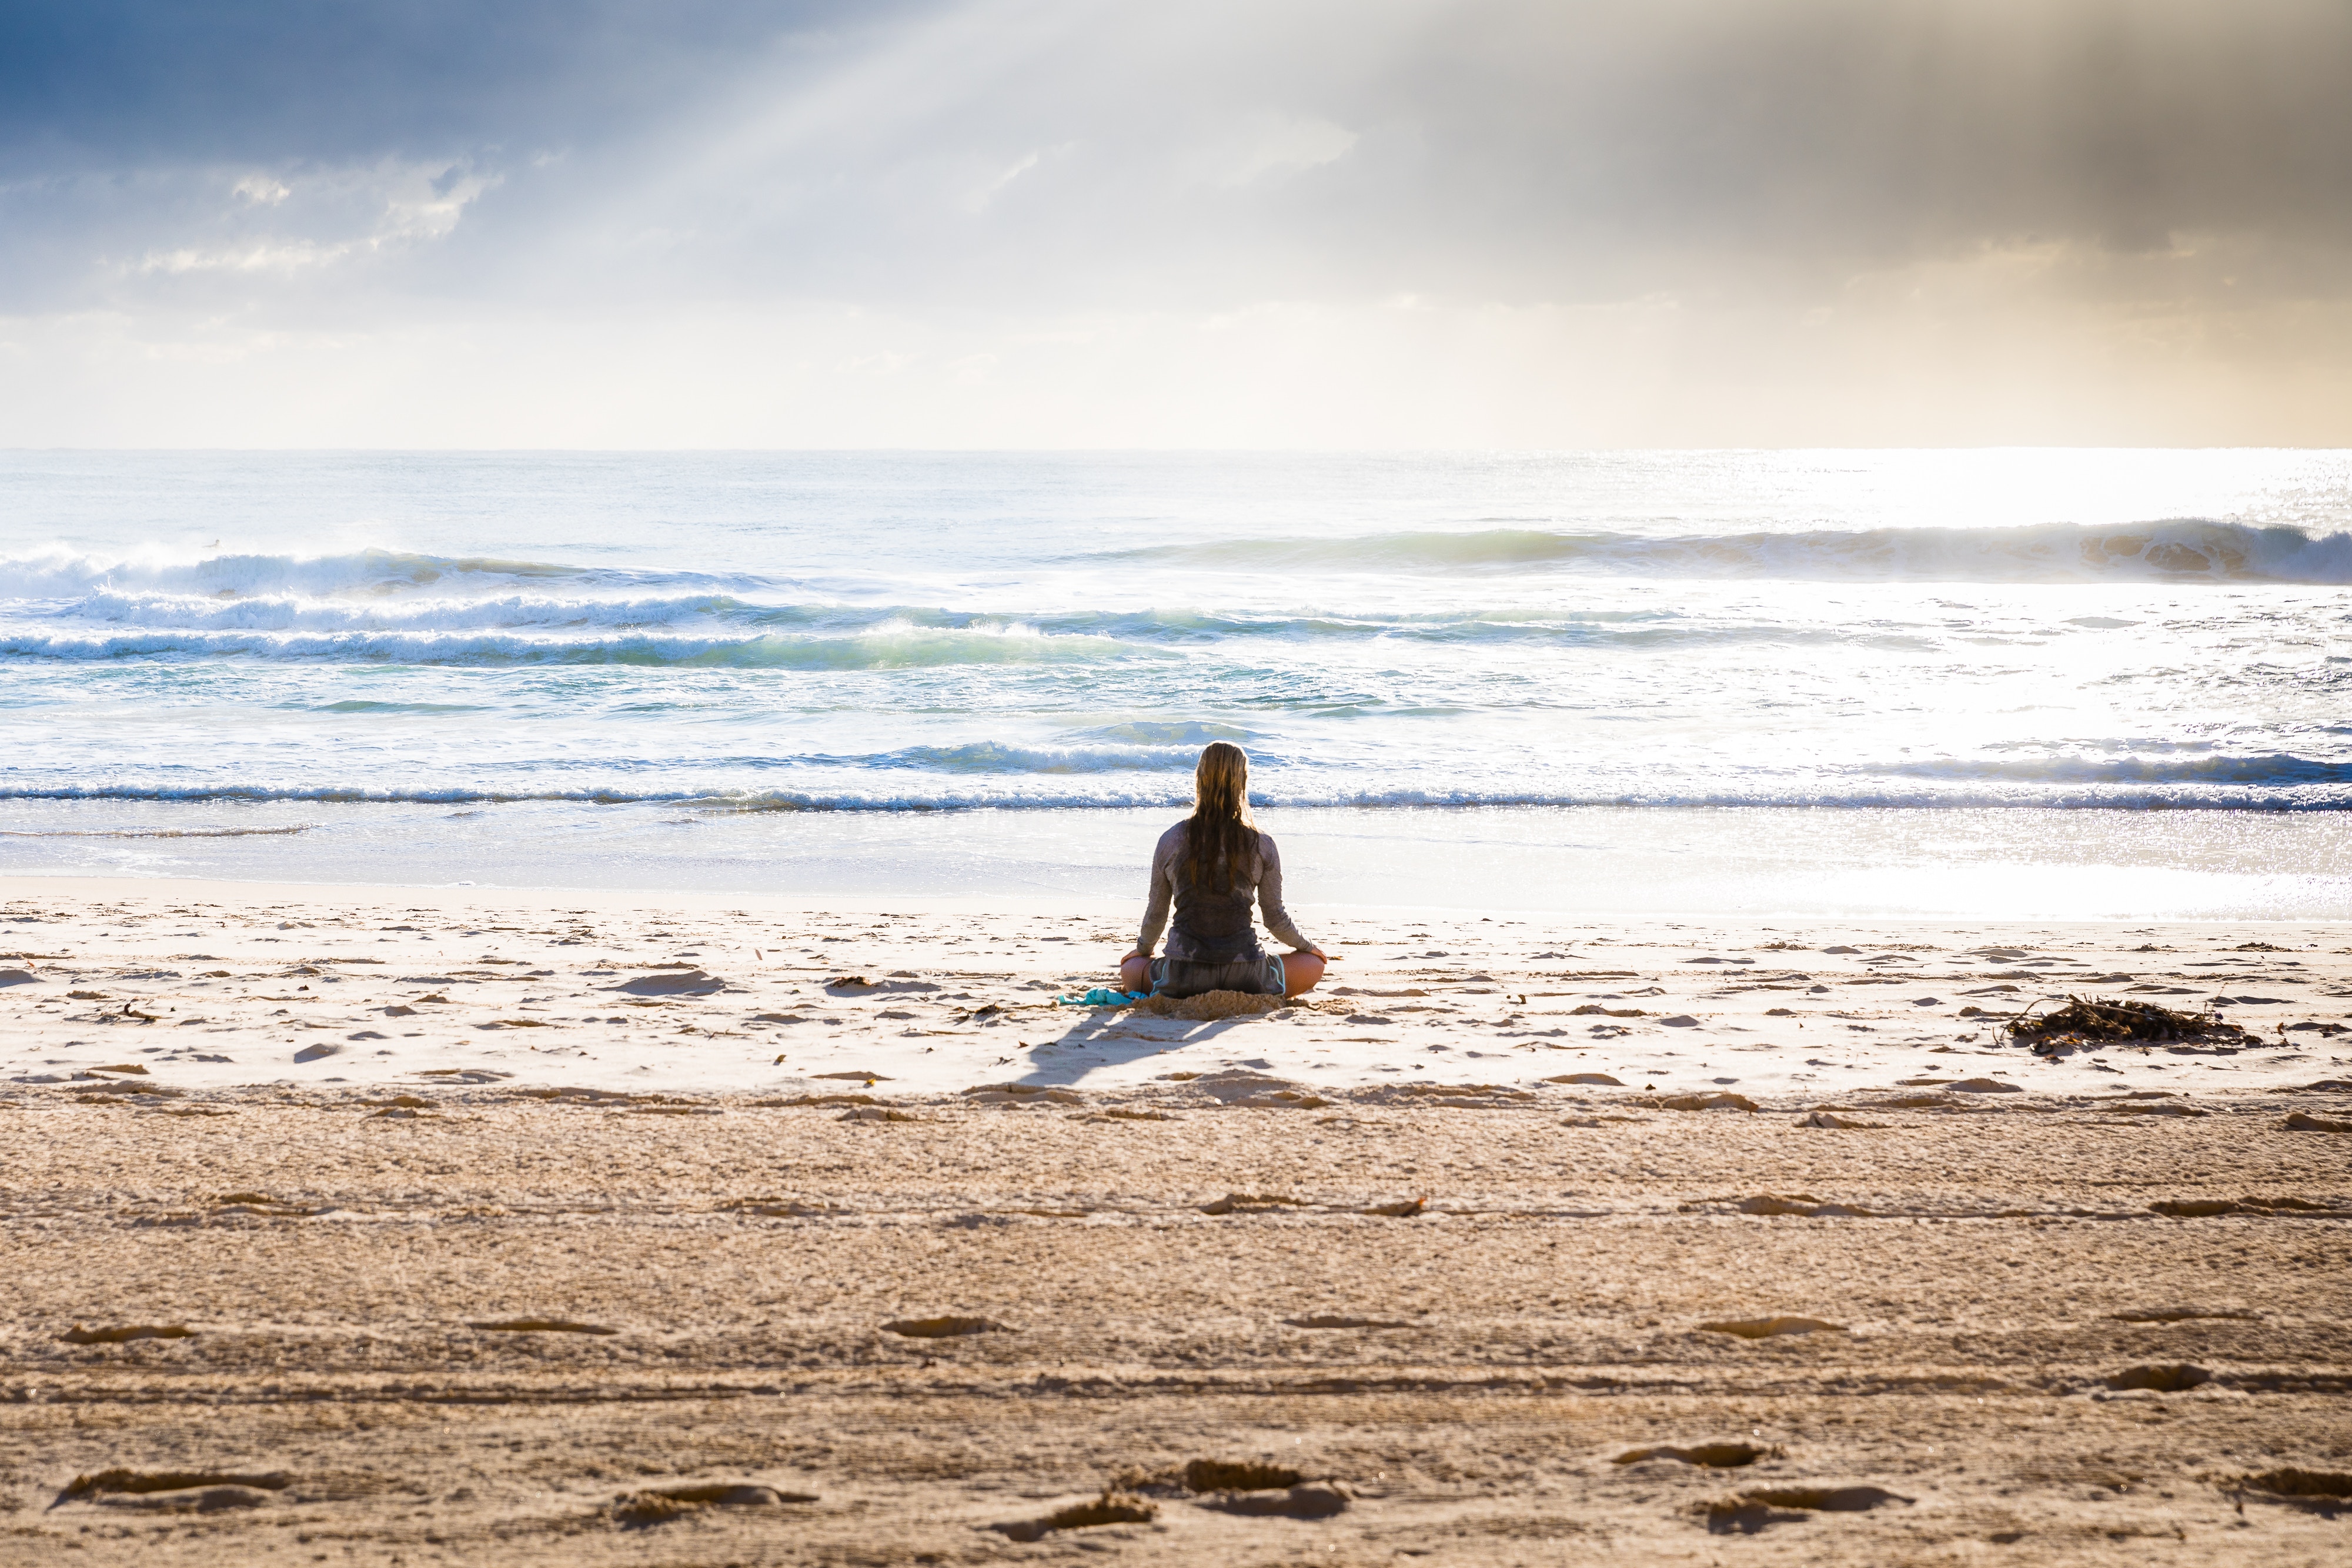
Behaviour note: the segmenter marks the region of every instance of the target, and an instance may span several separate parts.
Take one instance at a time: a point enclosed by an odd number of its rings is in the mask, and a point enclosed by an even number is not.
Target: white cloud
[[[1243,186],[1270,175],[1289,176],[1335,162],[1346,155],[1359,141],[1359,134],[1325,120],[1260,112],[1248,117],[1233,136],[1207,155],[1209,178],[1218,185]]]

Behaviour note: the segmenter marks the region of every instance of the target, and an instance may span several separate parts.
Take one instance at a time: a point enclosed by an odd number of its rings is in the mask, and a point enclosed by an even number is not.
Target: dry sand
[[[1128,940],[1131,907],[982,909],[57,881],[14,883],[1,944],[0,1562],[954,1563],[1099,1555],[1139,1563],[2336,1562],[2352,1553],[2352,932],[2326,925],[2000,927],[1830,921],[1615,925],[1317,910],[1343,959],[1313,1005],[1214,1020],[1052,1007],[1050,993],[1099,982]],[[2033,1056],[1995,1036],[1987,1016],[2069,990],[2226,1007],[2261,1044]]]

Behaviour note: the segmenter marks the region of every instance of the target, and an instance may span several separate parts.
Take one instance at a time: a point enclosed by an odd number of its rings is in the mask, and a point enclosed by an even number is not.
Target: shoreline
[[[2352,813],[1788,807],[1360,808],[1263,809],[1258,821],[1281,841],[1290,891],[1302,905],[1600,919],[2084,921],[2352,920]],[[1110,807],[1087,810],[774,813],[539,804],[464,810],[387,805],[302,806],[0,802],[0,881],[88,876],[384,889],[436,887],[508,897],[541,889],[657,901],[688,887],[729,899],[777,895],[836,905],[868,900],[1062,901],[1085,908],[1140,895],[1151,844],[1181,810]]]

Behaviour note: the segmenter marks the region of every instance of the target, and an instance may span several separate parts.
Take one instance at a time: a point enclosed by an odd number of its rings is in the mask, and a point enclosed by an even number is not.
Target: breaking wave
[[[1842,767],[1807,774],[1771,769],[1744,780],[1655,771],[1638,787],[1594,773],[1563,777],[1535,788],[1500,777],[1439,783],[1409,776],[1371,784],[1360,769],[1260,753],[1266,768],[1251,796],[1265,808],[1451,809],[1519,807],[1903,808],[2030,807],[2064,809],[2329,810],[2352,807],[2352,764],[2279,755],[1990,761],[1970,758]],[[979,742],[960,746],[920,746],[869,755],[740,758],[729,770],[737,781],[709,787],[633,785],[606,767],[604,779],[569,786],[544,777],[505,789],[476,781],[402,785],[118,781],[101,784],[22,781],[0,785],[0,800],[207,802],[475,806],[534,802],[684,807],[713,811],[859,811],[1150,808],[1185,809],[1192,798],[1188,776],[1197,753],[1189,747],[1042,747]],[[685,769],[644,764],[645,770],[671,777]]]

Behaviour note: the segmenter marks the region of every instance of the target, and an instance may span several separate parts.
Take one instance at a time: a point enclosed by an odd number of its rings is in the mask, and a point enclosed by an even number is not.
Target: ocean
[[[1870,913],[2240,919],[2351,916],[2352,453],[2033,450],[1357,455],[0,453],[0,872],[839,894],[1138,897],[1150,837],[1184,808],[1199,747],[1226,737],[1250,751],[1255,801],[1284,844],[1298,901],[1632,912]]]

